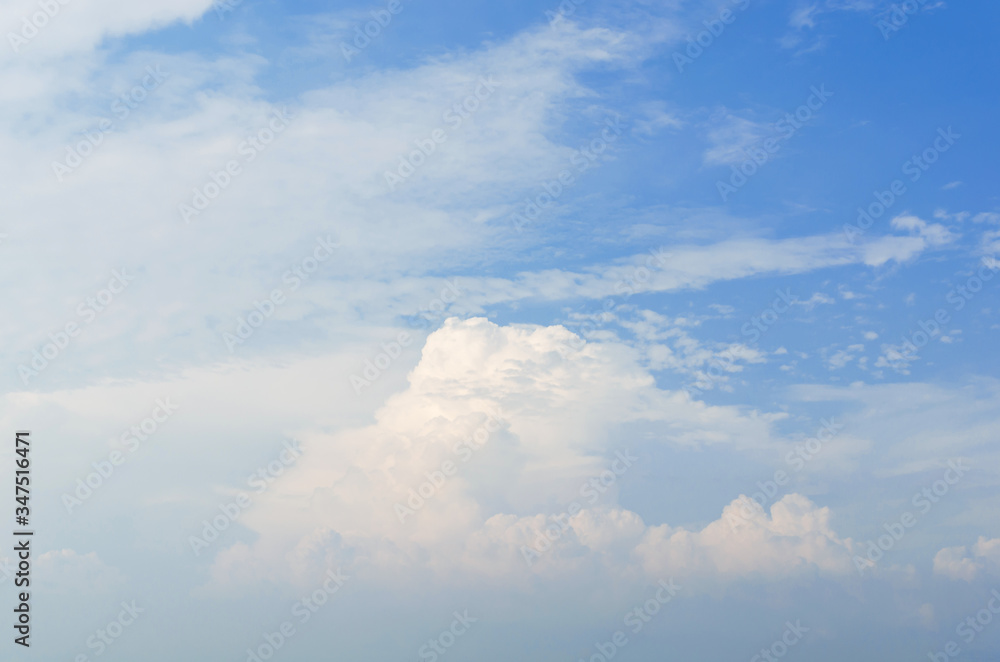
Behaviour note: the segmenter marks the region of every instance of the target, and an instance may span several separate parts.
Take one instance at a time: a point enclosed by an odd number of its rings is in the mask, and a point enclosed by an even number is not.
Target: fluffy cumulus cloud
[[[690,606],[631,640],[629,656],[651,659],[669,645],[684,659],[748,659],[766,627],[785,621],[789,605],[813,619],[812,638],[845,644],[812,649],[816,660],[884,658],[872,640],[948,619],[950,595],[1000,573],[1000,549],[986,493],[997,485],[1000,382],[988,377],[997,322],[996,281],[971,273],[1000,254],[1000,216],[980,192],[989,190],[990,103],[955,105],[949,118],[968,137],[913,185],[901,207],[861,233],[845,232],[843,216],[933,132],[922,113],[897,113],[926,99],[857,95],[841,74],[875,67],[905,95],[966,66],[968,33],[957,32],[953,48],[889,58],[886,50],[920,42],[931,24],[912,15],[906,36],[880,41],[872,1],[553,2],[545,8],[466,3],[454,10],[411,4],[348,62],[340,45],[384,3],[315,13],[294,3],[233,2],[217,15],[212,0],[0,0],[0,194],[0,279],[8,283],[0,323],[0,428],[33,430],[39,481],[31,504],[45,533],[35,555],[40,607],[50,593],[77,630],[38,649],[43,659],[65,659],[128,598],[148,598],[151,623],[131,630],[115,651],[134,646],[150,660],[184,659],[194,644],[210,659],[233,659],[281,619],[275,604],[314,589],[332,569],[350,575],[352,598],[335,602],[281,654],[310,660],[337,645],[346,658],[409,659],[441,627],[431,610],[393,620],[382,599],[485,608],[472,655],[484,659],[591,659],[574,648],[660,580],[677,579]],[[770,132],[776,109],[798,102],[822,66],[788,67],[789,76],[756,76],[797,58],[820,58],[840,23],[857,31],[851,58],[830,63],[844,87],[780,156],[722,206],[714,182]],[[859,573],[856,561],[913,494],[938,483],[949,460],[969,468],[912,535],[886,553],[878,571]],[[893,363],[889,354],[946,303],[956,314],[915,359]],[[680,72],[670,54],[710,35],[712,47]],[[759,509],[739,495],[779,479],[787,478]],[[751,36],[753,21],[777,27],[778,42]],[[14,558],[0,555],[0,583],[12,581]],[[0,448],[0,474],[12,469],[15,455]],[[948,581],[919,582],[933,557],[933,574]],[[172,402],[165,421],[152,413]]]
[[[935,574],[957,580],[972,582],[983,579],[987,575],[995,576],[1000,573],[1000,539],[981,537],[971,548],[964,546],[944,548],[935,555],[933,565]]]
[[[560,577],[590,566],[618,576],[666,573],[713,578],[794,575],[807,566],[838,575],[849,567],[849,544],[830,529],[828,511],[795,494],[774,503],[770,515],[762,512],[732,522],[737,503],[726,506],[719,520],[698,531],[646,523],[639,515],[617,505],[617,486],[640,459],[630,453],[629,438],[639,434],[682,449],[724,444],[741,451],[766,446],[780,416],[693,401],[684,393],[661,390],[640,363],[638,352],[620,343],[584,343],[563,326],[498,325],[480,317],[463,321],[451,319],[429,337],[405,389],[389,398],[370,425],[332,434],[302,430],[304,462],[260,502],[243,522],[260,535],[256,542],[231,545],[215,556],[209,590],[236,590],[261,581],[308,582],[333,565],[394,576],[406,569],[421,568],[444,579],[461,577],[517,584],[533,576]]]
[[[725,507],[722,518],[699,531],[693,532],[664,525],[651,528],[636,550],[645,567],[655,574],[679,573],[724,578],[755,576],[772,580],[804,573],[819,571],[833,575],[846,575],[854,570],[851,562],[852,540],[839,538],[830,525],[830,512],[828,508],[819,508],[807,498],[798,494],[788,494],[771,507],[769,515],[761,508],[753,509],[747,507],[747,497],[743,496]]]

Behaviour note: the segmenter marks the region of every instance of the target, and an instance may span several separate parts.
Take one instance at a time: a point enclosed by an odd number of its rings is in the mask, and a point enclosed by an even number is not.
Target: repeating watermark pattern
[[[189,543],[195,556],[200,556],[201,552],[205,549],[244,514],[253,504],[253,496],[241,490],[233,500],[219,505],[220,514],[213,517],[211,521],[203,519],[201,536],[189,536]],[[250,474],[247,479],[247,485],[255,490],[256,495],[263,494],[285,471],[296,463],[302,452],[298,441],[291,440],[283,442],[283,449],[277,458]]]
[[[373,385],[402,354],[404,350],[412,345],[414,339],[409,332],[402,331],[398,334],[395,341],[380,344],[381,351],[372,357],[365,359],[360,374],[354,373],[349,376],[350,384],[356,395],[360,395],[363,390]],[[450,304],[456,303],[461,292],[457,286],[457,278],[446,281],[446,287],[441,290],[440,295],[421,308],[417,315],[408,316],[412,327],[427,328],[431,322],[442,317]]]
[[[400,522],[405,524],[406,518],[414,515],[425,506],[428,501],[437,495],[451,478],[458,474],[460,465],[468,462],[484,449],[492,434],[500,430],[505,422],[502,412],[499,407],[487,414],[487,420],[468,437],[454,444],[451,450],[456,459],[445,459],[436,470],[424,473],[427,480],[416,487],[410,489],[405,504],[395,501],[393,509]]]
[[[809,632],[810,628],[803,626],[799,619],[793,625],[790,620],[785,623],[786,628],[780,637],[773,642],[771,646],[762,650],[750,658],[750,662],[773,662],[784,657],[789,651],[793,647],[800,642],[804,634]]]
[[[4,582],[15,574],[10,562],[10,559],[6,557],[2,557],[0,560],[0,583]]]
[[[759,146],[754,146],[744,149],[747,158],[742,164],[732,164],[729,181],[717,180],[716,187],[723,202],[728,201],[729,197],[747,184],[749,180],[780,151],[784,143],[797,134],[814,116],[834,94],[826,89],[825,84],[810,87],[811,96],[793,112],[786,113],[785,117],[773,125],[774,135],[763,140]]]
[[[907,511],[903,512],[898,520],[890,523],[883,523],[884,533],[875,540],[866,542],[865,557],[858,554],[854,555],[853,561],[859,573],[863,575],[866,570],[874,568],[887,552],[893,549],[909,530],[917,524],[918,517],[926,516],[971,469],[967,466],[963,466],[963,459],[947,461],[948,466],[941,478],[914,494],[911,500],[912,505],[918,509],[919,516]]]
[[[722,35],[727,26],[735,22],[737,15],[729,7],[723,7],[714,18],[703,20],[702,24],[705,29],[701,31],[693,38],[687,37],[688,45],[682,51],[673,53],[673,60],[679,73],[683,73],[685,66],[692,64]],[[750,0],[730,0],[741,12],[750,6]]]
[[[72,321],[67,323],[60,329],[48,335],[49,340],[39,348],[32,349],[32,359],[26,364],[19,364],[18,372],[23,384],[27,386],[31,380],[36,377],[57,359],[69,346],[72,340],[80,336],[83,330],[97,318],[98,314],[106,310],[134,279],[124,267],[120,270],[112,270],[112,276],[106,288],[101,289],[92,297],[88,297],[77,305],[75,312],[82,321]]]
[[[371,386],[392,364],[398,358],[402,355],[403,350],[412,344],[413,339],[408,332],[403,331],[398,334],[396,340],[380,344],[382,351],[378,353],[372,358],[366,358],[364,362],[364,368],[359,376],[357,373],[351,375],[349,381],[357,396],[366,388]]]
[[[231,354],[235,351],[236,347],[241,346],[251,338],[254,334],[267,320],[272,318],[278,307],[287,302],[287,292],[281,288],[274,288],[262,301],[254,300],[251,305],[254,309],[244,316],[237,317],[234,333],[222,332],[222,339]],[[318,236],[311,254],[299,260],[282,275],[282,283],[288,287],[288,294],[297,291],[318,269],[320,265],[334,255],[335,250],[342,245],[333,241],[329,233],[326,237]]]
[[[896,178],[885,190],[873,192],[874,201],[866,207],[858,207],[858,216],[855,224],[845,224],[844,231],[847,240],[853,243],[858,237],[862,235],[896,203],[908,190],[904,180]],[[917,182],[939,159],[941,154],[948,151],[960,137],[950,126],[946,129],[938,128],[938,135],[930,146],[903,162],[900,169],[910,182]]]
[[[549,22],[550,27],[554,24],[567,18],[575,14],[578,7],[583,4],[586,0],[563,0],[559,5],[555,11],[546,9],[544,13]]]
[[[1000,592],[995,587],[991,592],[991,596],[986,605],[975,613],[962,620],[955,628],[956,633],[966,645],[971,644],[993,621],[995,615],[1000,615]],[[929,651],[928,656],[932,662],[947,662],[951,658],[959,656],[962,651],[961,645],[952,639],[944,645],[943,651]]]
[[[644,264],[635,267],[629,275],[619,280],[615,285],[615,292],[617,296],[624,296],[625,302],[633,295],[648,289],[654,271],[661,270],[665,268],[672,253],[666,251],[663,246],[649,251],[650,256],[645,258]],[[602,309],[599,313],[589,315],[587,319],[575,325],[578,330],[578,334],[569,339],[561,341],[556,348],[563,358],[586,347],[585,335],[596,331],[612,319],[611,313],[623,304],[610,297],[604,301]],[[597,323],[591,320],[595,318],[599,319]]]
[[[456,303],[463,292],[459,287],[457,278],[452,278],[445,281],[447,286],[442,289],[439,295],[423,306],[419,310],[415,315],[407,316],[408,322],[411,328],[427,329],[434,323],[441,320],[444,316],[450,305]]]
[[[626,612],[623,618],[624,624],[633,635],[640,633],[662,609],[666,605],[676,596],[680,589],[672,579],[659,581],[654,596]],[[610,662],[630,641],[624,629],[619,629],[613,633],[608,640],[595,643],[594,648],[596,652],[589,657],[587,662]],[[583,658],[579,658],[578,662],[585,662]]]
[[[115,120],[105,117],[100,119],[97,128],[84,133],[84,138],[74,145],[67,145],[64,161],[53,161],[52,168],[57,180],[61,182],[83,164],[86,159],[97,151],[104,142],[106,135],[114,131],[116,127]],[[124,120],[148,98],[150,93],[156,90],[170,75],[161,71],[160,65],[146,67],[146,74],[139,83],[110,104],[110,111],[117,120]]]
[[[291,615],[297,619],[300,625],[305,624],[324,606],[328,603],[331,597],[341,590],[350,576],[343,574],[339,568],[335,571],[331,569],[327,571],[322,585],[307,596],[303,597],[292,606]],[[294,621],[290,619],[282,622],[274,632],[265,632],[262,636],[263,642],[254,648],[246,648],[247,657],[245,662],[265,662],[275,656],[278,651],[297,633]]]
[[[528,566],[532,566],[544,553],[553,548],[554,544],[571,528],[570,519],[583,510],[584,506],[580,501],[574,501],[560,514],[550,516],[552,522],[547,525],[544,530],[538,533],[532,546],[522,545],[520,551]],[[630,455],[628,451],[616,451],[616,458],[607,469],[597,476],[591,477],[581,485],[578,491],[581,498],[589,505],[596,503],[632,466],[639,458]]]
[[[748,343],[754,344],[779,320],[781,315],[787,312],[791,306],[798,302],[798,296],[790,293],[790,287],[783,291],[779,289],[775,291],[777,296],[770,306],[758,315],[752,317],[741,328],[741,335],[746,338]]]
[[[783,291],[779,289],[775,291],[777,295],[772,304],[757,315],[751,316],[750,320],[741,326],[741,335],[747,340],[742,344],[729,347],[717,354],[713,354],[704,373],[700,375],[697,381],[684,387],[685,391],[692,399],[702,394],[714,384],[736,369],[736,362],[745,348],[753,348],[765,333],[774,326],[783,314],[789,311],[800,300],[790,292],[790,287]]]
[[[769,480],[756,482],[757,490],[749,496],[743,495],[739,498],[740,508],[734,512],[732,508],[727,510],[727,519],[734,531],[744,522],[767,512],[768,506],[777,501],[780,488],[790,484],[791,473],[802,471],[809,462],[821,452],[825,444],[832,440],[846,425],[837,421],[835,416],[829,420],[821,419],[821,424],[814,436],[797,445],[785,455],[784,460],[789,470],[777,469]]]
[[[233,12],[238,6],[242,5],[243,0],[215,0],[212,6],[217,16],[221,20],[225,20],[227,14]]]
[[[153,436],[179,407],[167,398],[157,399],[150,415],[120,434],[117,441],[124,446],[125,451],[116,449],[109,452],[106,459],[91,463],[94,471],[76,480],[76,488],[73,493],[63,492],[61,500],[69,515],[93,496],[127,460],[129,456],[137,451],[143,443]]]
[[[892,35],[900,30],[908,23],[910,16],[914,15],[926,4],[928,0],[904,0],[900,3],[894,3],[882,14],[876,25],[885,40],[888,41]],[[943,3],[936,1],[934,6],[941,6]]]
[[[474,91],[462,99],[457,101],[442,114],[442,122],[447,126],[434,128],[427,136],[413,141],[416,148],[407,153],[398,156],[396,171],[384,170],[384,177],[390,191],[394,191],[400,185],[409,179],[420,167],[424,165],[437,148],[448,140],[449,130],[457,130],[468,119],[481,108],[501,84],[495,80],[492,75],[481,76]]]
[[[944,327],[952,321],[952,316],[945,307],[936,310],[932,316],[918,321],[917,327],[903,335],[901,345],[897,347],[890,346],[876,362],[876,367],[890,367],[897,371],[904,371],[911,362],[919,358],[919,350],[928,344],[930,340],[942,334]],[[946,302],[952,304],[952,310],[957,313],[964,309],[969,301],[982,290],[986,282],[990,281],[1000,269],[1000,262],[992,258],[982,257],[982,263],[977,272],[971,275],[964,284],[950,290],[946,296]]]
[[[552,179],[542,182],[540,186],[543,191],[534,196],[525,199],[523,206],[519,205],[519,209],[508,217],[517,233],[522,233],[524,226],[539,220],[543,210],[553,207],[562,194],[576,183],[578,176],[598,165],[601,155],[620,138],[623,130],[621,125],[622,117],[619,115],[605,120],[605,126],[597,137],[593,138],[589,143],[582,145],[571,154],[569,161],[576,174],[569,168],[563,169]]]
[[[404,482],[392,509],[402,525],[435,499],[468,461],[481,456],[493,437],[507,422],[498,408],[473,420],[484,422],[468,436],[448,435],[448,444],[430,445],[428,452],[441,452],[413,473],[413,488]],[[557,207],[583,174],[601,165],[624,132],[620,115],[597,127],[600,133],[574,151],[561,171],[525,192],[532,194],[504,211],[517,233],[540,221],[545,211]],[[432,129],[409,142],[393,164],[386,161],[382,176],[391,193],[407,182],[451,139],[454,144],[456,132],[488,103],[501,85],[490,76],[480,76],[473,90],[441,113],[440,125],[431,117]],[[317,584],[304,586],[303,591],[316,588],[276,615],[275,620],[247,633],[246,662],[267,662],[276,658],[295,635],[346,585],[350,577],[326,563],[316,574]],[[292,113],[275,110],[264,125],[238,144],[235,154],[220,154],[222,166],[201,178],[188,200],[183,191],[167,206],[170,213],[178,200],[185,199],[177,207],[181,219],[188,224],[207,210],[262,153],[289,127]],[[60,496],[69,516],[100,491],[130,458],[159,431],[179,408],[168,398],[157,399],[149,415],[119,435],[114,448],[94,462]],[[288,300],[342,246],[327,235],[308,247],[309,253],[281,275],[280,286],[238,310],[235,327],[221,331],[221,338],[231,354],[247,342]],[[77,135],[50,166],[58,183],[64,182],[111,141],[107,139],[171,76],[157,67],[147,67],[141,81],[110,104],[110,116],[98,118],[96,125]],[[300,461],[302,450],[297,441],[286,441],[275,459],[258,468],[246,478],[246,488],[227,491],[198,532],[187,540],[196,558],[251,508],[257,495],[264,494]],[[971,470],[965,459],[949,460],[941,477],[911,496],[912,509],[882,524],[874,539],[852,547],[853,563],[860,574],[875,567]],[[715,183],[724,204],[785,148],[786,143],[814,119],[833,95],[824,85],[812,86],[807,101],[770,127],[774,134],[747,148],[731,167],[732,175]],[[726,510],[732,529],[765,513],[792,481],[794,473],[803,471],[846,426],[834,417],[822,420],[814,436],[794,445],[784,457],[785,466],[758,483],[749,497],[741,494],[737,507]],[[620,480],[640,458],[619,450],[607,469],[583,482],[578,491],[579,498],[558,514],[537,518],[543,525],[531,545],[521,545],[520,552],[530,568],[562,540],[579,520],[574,518],[608,494],[613,494]],[[25,387],[60,357],[77,337],[126,290],[135,277],[117,268],[107,286],[75,307],[76,316],[31,350],[31,358],[18,365],[18,374]],[[645,599],[624,614],[619,627],[614,620],[605,630],[580,642],[588,657],[580,657],[578,662],[612,662],[633,641],[681,591],[672,578],[647,587],[638,595]],[[859,206],[857,220],[842,228],[850,244],[870,230],[961,137],[950,128],[938,130],[931,146],[901,164],[901,175]],[[778,291],[773,303],[741,326],[742,343],[697,359],[698,382],[685,388],[689,396],[700,393],[739,369],[738,360],[747,361],[746,349],[755,345],[795,305],[804,304],[786,288]],[[981,267],[944,297],[951,308],[941,307],[903,336],[903,346],[886,350],[885,364],[902,370],[933,338],[940,336],[954,313],[963,310],[1000,268],[995,258],[983,258]],[[557,347],[563,358],[587,345],[584,336],[596,332],[632,295],[650,290],[656,270],[666,268],[670,254],[662,247],[614,272],[605,283],[632,269],[614,285],[615,296],[604,299],[602,309],[580,325],[580,333]],[[695,27],[685,46],[671,55],[678,72],[683,73],[711,48],[750,5],[752,0],[716,1],[718,12]],[[338,43],[344,60],[349,63],[379,39],[404,9],[404,0],[374,0],[379,3]],[[133,601],[113,606],[100,622],[111,619],[92,633],[85,631],[87,653],[76,655],[74,662],[87,662],[126,645],[114,646],[146,610]],[[984,607],[956,624],[954,639],[927,654],[933,662],[946,662],[961,655],[1000,614],[1000,590],[994,588]],[[363,366],[348,378],[357,396],[372,386],[414,342],[416,334],[404,331],[363,357]],[[435,625],[422,635],[437,633],[415,647],[419,659],[435,662],[449,654],[479,620],[463,609],[442,617],[441,622],[450,622],[438,633]],[[19,55],[70,4],[71,0],[22,0],[22,8],[34,3],[16,31],[7,33],[12,51]],[[751,656],[750,662],[772,662],[785,658],[810,631],[800,620],[773,623],[785,629],[767,646]],[[877,26],[886,40],[904,27],[912,15],[933,7],[925,0],[901,0],[879,18]],[[426,329],[440,319],[461,294],[454,278],[441,294],[409,319]],[[0,582],[16,577],[15,584],[28,586],[28,556],[21,556],[20,566],[11,567],[9,558],[0,559]],[[545,11],[551,27],[576,15],[586,0],[562,0],[556,9]],[[14,642],[27,646],[28,605],[28,593],[19,593],[14,626],[24,637]],[[243,0],[212,0],[212,7],[221,21],[243,4]],[[597,60],[618,59],[615,51],[582,45],[588,52],[576,59]],[[823,12],[835,3],[828,8],[804,7],[794,20],[813,27],[810,12]],[[22,526],[27,526],[28,504],[25,496]],[[26,474],[27,456],[17,466]],[[27,490],[27,476],[16,484]],[[627,39],[625,31],[608,39]],[[753,645],[764,643],[776,627]],[[612,32],[610,25],[593,31]],[[28,553],[27,545],[13,548]],[[199,528],[192,520],[191,533]],[[0,232],[0,244],[8,237]],[[639,234],[649,230],[632,228]],[[543,50],[553,46],[542,42]]]
[[[116,617],[87,638],[86,643],[87,648],[94,651],[94,657],[101,656],[117,641],[122,637],[126,629],[130,626],[145,612],[145,608],[137,606],[136,601],[121,602],[122,609]],[[86,654],[78,654],[73,662],[86,662],[91,658]]]
[[[37,5],[39,9],[28,16],[23,16],[21,20],[21,28],[19,33],[8,32],[8,40],[14,53],[19,54],[22,48],[37,36],[55,17],[61,13],[63,7],[69,4],[72,0],[38,0]]]
[[[258,129],[254,135],[248,136],[237,146],[237,154],[243,159],[229,159],[220,170],[209,172],[208,181],[193,189],[190,203],[180,203],[178,209],[181,219],[188,225],[193,217],[200,216],[212,203],[225,190],[244,172],[244,166],[256,160],[258,156],[267,150],[277,137],[286,130],[293,117],[292,112],[285,108],[281,110],[273,110],[267,125]]]
[[[374,42],[372,41],[381,35],[383,30],[391,23],[394,17],[403,11],[404,7],[401,0],[389,0],[384,9],[377,9],[369,12],[373,19],[354,28],[354,38],[351,45],[341,42],[340,46],[342,54],[348,63]]]
[[[467,609],[462,612],[453,612],[454,619],[448,627],[435,637],[430,639],[417,650],[420,659],[435,662],[451,648],[461,636],[467,633],[472,624],[477,623],[479,619],[469,616]]]

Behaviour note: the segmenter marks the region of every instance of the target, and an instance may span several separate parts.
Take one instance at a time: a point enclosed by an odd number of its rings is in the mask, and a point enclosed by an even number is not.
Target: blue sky
[[[503,3],[213,3],[209,0],[66,3],[33,31],[37,0],[3,0],[0,273],[7,285],[0,321],[0,417],[6,430],[33,430],[36,628],[32,649],[15,655],[35,660],[472,659],[574,660],[735,659],[843,660],[996,659],[1000,644],[991,591],[1000,588],[998,290],[1000,214],[996,192],[997,8],[987,3],[858,0]],[[145,610],[101,645],[126,603]],[[1,551],[0,584],[12,588],[10,551]],[[3,475],[12,475],[16,457],[8,444],[0,452]]]

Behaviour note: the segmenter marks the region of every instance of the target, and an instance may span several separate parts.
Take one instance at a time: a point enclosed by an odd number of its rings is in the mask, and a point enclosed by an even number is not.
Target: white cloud
[[[864,249],[865,254],[864,263],[870,266],[881,266],[889,261],[906,262],[914,258],[927,249],[941,247],[955,240],[957,236],[941,224],[929,223],[911,215],[903,214],[891,220],[891,228],[909,232],[911,236],[883,236],[866,243]]]
[[[392,396],[378,412],[373,425],[330,434],[314,430],[299,431],[308,458],[247,514],[244,523],[261,536],[252,546],[240,543],[217,554],[210,590],[239,590],[245,581],[297,582],[327,563],[353,563],[359,572],[383,571],[394,576],[405,567],[422,566],[429,572],[477,581],[514,580],[527,568],[520,546],[544,525],[553,503],[565,508],[575,500],[583,500],[584,510],[572,518],[572,531],[561,543],[587,565],[604,553],[619,559],[608,567],[625,572],[629,550],[641,544],[644,561],[654,567],[663,527],[648,532],[638,515],[613,506],[594,506],[582,499],[581,486],[607,469],[621,443],[622,428],[681,447],[726,443],[739,450],[769,445],[772,423],[784,416],[694,403],[684,395],[658,389],[633,350],[615,343],[590,343],[563,359],[558,348],[575,337],[560,327],[497,326],[484,319],[450,320],[428,338],[420,363],[410,372],[407,389]],[[756,536],[762,546],[754,562],[771,567],[765,545],[776,544],[786,561],[792,556],[833,569],[828,547],[837,542],[825,525],[827,513],[793,497],[775,509],[775,520],[762,520],[736,536]],[[451,460],[459,471],[401,523],[395,504],[407,505],[410,494]],[[488,412],[499,412],[503,423],[467,461],[456,445],[488,423]],[[705,542],[712,545],[727,523],[706,529]],[[538,568],[548,567],[564,554],[552,549]],[[727,575],[743,562],[724,563],[719,551],[716,559]],[[793,542],[800,534],[812,542]]]
[[[940,224],[929,223],[911,215],[901,215],[892,219],[890,223],[892,228],[905,230],[916,234],[925,239],[930,246],[940,246],[951,242],[957,237],[944,226]]]
[[[796,301],[791,305],[798,305],[802,306],[807,310],[811,310],[820,304],[829,305],[835,303],[835,299],[823,293],[815,292],[810,298],[805,300]]]
[[[613,314],[591,316],[595,324],[602,323],[606,326],[613,322],[635,335],[634,345],[643,352],[648,366],[651,370],[669,370],[685,376],[697,383],[699,389],[728,388],[729,375],[741,372],[746,364],[766,363],[766,352],[742,343],[703,342],[695,338],[688,330],[700,324],[701,320],[690,317],[671,318],[648,310],[638,310],[630,318],[627,312],[617,311]],[[607,336],[609,331],[598,331],[593,337]]]
[[[819,6],[815,4],[810,5],[804,5],[795,9],[792,13],[789,19],[789,24],[791,28],[799,29],[807,27],[810,28],[815,27],[815,16],[819,10]]]
[[[953,547],[941,549],[935,556],[933,565],[935,573],[952,579],[965,581],[970,583],[979,579],[987,573],[997,575],[1000,571],[1000,539],[988,539],[984,537],[980,537],[970,550],[966,547]]]
[[[47,592],[56,592],[74,595],[106,593],[121,588],[126,582],[124,575],[115,568],[108,566],[94,552],[80,554],[70,548],[45,552],[37,558],[38,577]]]
[[[634,512],[613,508],[583,511],[567,520],[569,527],[544,551],[532,556],[531,572],[540,577],[572,576],[589,567],[598,567],[617,576],[633,576],[638,569],[648,579],[674,577],[691,588],[742,580],[773,580],[781,578],[808,577],[817,571],[835,577],[849,576],[854,570],[851,561],[852,540],[841,540],[829,527],[829,510],[817,507],[802,495],[788,494],[772,506],[770,512],[743,513],[744,496],[725,507],[720,518],[695,531],[666,525],[648,526]],[[541,549],[549,546],[543,532],[552,521],[541,515],[519,517],[498,514],[487,521],[481,531],[476,532],[465,548],[463,560],[485,573],[519,578],[526,570],[525,548]]]
[[[663,525],[651,528],[635,552],[650,574],[679,573],[721,578],[744,577],[756,573],[770,580],[816,571],[845,576],[854,570],[851,562],[852,540],[839,538],[830,526],[829,508],[818,508],[807,498],[798,494],[788,494],[770,508],[770,515],[758,509],[748,519],[745,514],[747,497],[742,497],[727,506],[721,518],[696,533]]]
[[[1000,224],[1000,214],[993,212],[983,212],[975,215],[972,219],[974,223],[983,223]]]
[[[0,172],[10,190],[5,213],[6,253],[0,272],[11,278],[30,263],[49,277],[18,288],[18,320],[7,325],[4,347],[15,366],[51,330],[75,319],[74,305],[92,294],[113,267],[138,271],[136,287],[79,341],[97,370],[131,370],[137,351],[123,351],[118,335],[129,328],[138,345],[179,356],[209,355],[225,349],[220,337],[254,301],[282,284],[282,274],[307,254],[318,233],[335,233],[345,248],[277,312],[271,328],[311,317],[323,332],[355,333],[360,323],[414,313],[440,290],[442,278],[424,278],[425,265],[460,273],[479,261],[492,244],[514,242],[512,228],[486,224],[568,161],[575,147],[552,142],[553,109],[590,95],[575,74],[594,65],[616,66],[635,57],[627,35],[602,28],[583,29],[565,20],[455,58],[441,58],[401,70],[362,74],[305,93],[293,105],[294,120],[190,226],[181,222],[178,207],[230,159],[240,159],[239,144],[266,125],[273,106],[263,100],[254,78],[267,63],[257,55],[208,59],[193,55],[133,54],[108,64],[99,53],[46,68],[41,78],[52,83],[33,98],[32,116],[47,118],[37,126],[2,138],[6,158]],[[171,77],[104,139],[98,150],[60,184],[51,169],[83,131],[96,127],[119,89],[136,83],[150,65],[160,65]],[[407,184],[390,194],[383,176],[417,140],[442,127],[449,129],[450,137]],[[481,76],[494,75],[501,86],[472,117],[455,129],[443,121],[443,113],[476,90]],[[599,131],[609,109],[589,100],[585,111]],[[18,61],[10,71],[30,75],[41,64]],[[27,121],[15,103],[4,111],[14,124]],[[13,80],[4,89],[23,88]]]
[[[838,350],[826,358],[827,363],[830,370],[834,370],[843,368],[855,359],[859,353],[864,351],[864,345],[858,344],[848,346],[846,349]]]
[[[4,72],[4,65],[21,58],[34,60],[58,58],[91,51],[107,38],[138,34],[163,27],[177,21],[190,23],[202,16],[213,5],[213,0],[151,0],[143,2],[129,2],[125,0],[97,0],[45,3],[51,7],[56,4],[58,11],[48,18],[37,0],[4,0],[0,5],[0,31],[10,43],[0,49],[0,72]],[[10,32],[19,36],[35,34],[25,43],[10,39]],[[34,27],[43,26],[34,30],[25,27],[26,21]]]
[[[35,129],[7,137],[1,175],[15,194],[6,199],[7,259],[0,261],[0,275],[12,279],[28,267],[47,271],[46,282],[26,282],[11,295],[19,316],[6,322],[4,358],[13,365],[26,362],[48,333],[74,320],[73,307],[95,292],[112,268],[131,268],[137,272],[136,286],[77,341],[80,350],[59,358],[61,368],[32,383],[53,387],[88,371],[120,377],[142,369],[135,356],[218,357],[227,351],[222,339],[260,298],[282,284],[282,275],[307,254],[318,232],[335,234],[344,248],[282,306],[242,353],[251,355],[306,338],[364,335],[367,324],[389,324],[434,300],[444,279],[426,276],[425,266],[460,275],[476,268],[497,245],[516,248],[539,237],[518,237],[506,219],[523,198],[567,164],[575,146],[553,140],[565,107],[588,99],[584,114],[599,128],[615,104],[595,98],[577,74],[592,68],[630,66],[645,55],[628,33],[560,21],[475,50],[460,58],[440,58],[405,69],[355,75],[304,93],[294,105],[295,120],[190,226],[180,222],[178,204],[190,202],[192,190],[235,156],[242,139],[266,125],[272,105],[262,100],[255,78],[268,64],[257,55],[209,58],[133,53],[122,62],[108,63],[100,52],[44,69],[47,86],[34,96],[34,113],[48,119]],[[836,235],[776,239],[738,236],[711,243],[676,245],[668,262],[638,288],[654,292],[704,288],[712,283],[764,274],[782,275],[871,261],[869,254]],[[638,255],[573,270],[545,269],[500,277],[462,277],[462,309],[476,315],[495,305],[526,301],[619,296],[621,283],[632,281],[649,256]],[[132,84],[148,64],[160,64],[172,76],[61,185],[52,174],[52,163],[105,113],[115,91]],[[390,194],[383,176],[417,140],[443,125],[442,113],[474,90],[483,76],[495,75],[501,86],[406,183]],[[139,20],[127,11],[100,34],[114,34]],[[142,15],[151,26],[168,10],[153,6]],[[924,244],[876,259],[912,258]],[[204,3],[178,6],[172,15],[181,20]],[[23,75],[37,65],[17,62],[11,70]],[[7,105],[12,122],[27,121]],[[67,94],[81,100],[68,110]],[[117,341],[126,332],[136,345]]]

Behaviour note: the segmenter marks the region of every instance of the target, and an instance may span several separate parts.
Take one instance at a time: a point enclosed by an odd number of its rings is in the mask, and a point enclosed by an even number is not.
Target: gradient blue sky
[[[404,1],[369,44],[346,59],[342,49],[390,3],[73,0],[22,43],[23,19],[41,10],[33,0],[1,0],[0,276],[7,285],[0,318],[0,422],[35,434],[36,626],[34,646],[10,660],[244,660],[287,620],[296,628],[272,659],[431,659],[424,645],[450,628],[456,612],[478,618],[441,659],[589,660],[668,579],[681,588],[616,654],[616,660],[750,660],[798,621],[809,630],[785,655],[788,660],[919,660],[955,641],[962,660],[993,660],[1000,652],[1000,625],[960,630],[1000,589],[1000,367],[995,349],[1000,317],[997,90],[999,7],[989,2],[913,1],[911,14],[880,0],[501,3]],[[338,569],[350,579],[306,623],[293,616],[296,605]],[[132,601],[147,610],[99,655],[91,637]],[[398,505],[449,460],[458,469],[401,523]],[[253,503],[203,548],[191,541],[243,492]],[[900,192],[860,235],[846,228],[895,184]],[[125,460],[85,499],[79,487],[117,450]],[[153,414],[159,400],[177,406],[144,440],[127,431]],[[529,224],[515,220],[562,176],[573,176]],[[916,520],[873,561],[867,553],[906,513]],[[227,184],[198,215],[187,214],[214,177]],[[424,161],[397,187],[386,184],[402,158]],[[557,539],[528,564],[542,531],[562,518]],[[233,339],[258,304],[268,317],[241,342]],[[745,504],[778,473],[786,477],[755,511]],[[448,111],[478,92],[477,107],[458,123]],[[735,192],[719,192],[740,167],[755,170]],[[15,457],[9,443],[0,450],[0,475],[12,475]],[[146,80],[147,88],[125,113],[120,99]],[[269,126],[281,128],[267,145],[247,141]],[[411,156],[436,133],[434,152]],[[270,465],[274,481],[247,480]],[[585,487],[604,475],[603,494]]]

